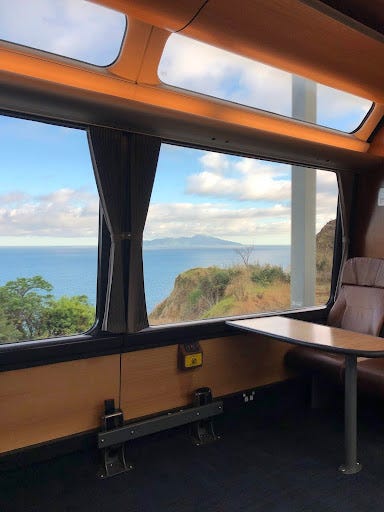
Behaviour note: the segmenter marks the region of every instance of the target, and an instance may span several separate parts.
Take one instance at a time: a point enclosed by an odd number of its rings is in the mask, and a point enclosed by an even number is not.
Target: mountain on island
[[[203,235],[195,235],[191,237],[162,238],[151,240],[144,240],[144,249],[176,249],[209,248],[231,248],[242,247],[242,244],[214,237]]]

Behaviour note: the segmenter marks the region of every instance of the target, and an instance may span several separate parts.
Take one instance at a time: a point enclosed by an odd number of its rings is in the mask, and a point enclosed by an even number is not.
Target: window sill
[[[114,335],[95,330],[90,334],[85,334],[76,336],[14,343],[0,345],[0,372],[7,371],[68,361],[102,356],[147,349],[204,339],[223,337],[234,335],[234,331],[224,323],[228,320],[234,320],[266,316],[282,315],[320,322],[327,316],[328,306],[321,306],[289,311],[238,316],[159,326],[152,326],[138,333],[125,335]]]

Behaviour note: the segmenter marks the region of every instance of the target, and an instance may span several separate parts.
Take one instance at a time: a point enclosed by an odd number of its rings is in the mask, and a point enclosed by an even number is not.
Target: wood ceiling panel
[[[149,24],[172,31],[176,31],[181,29],[186,26],[205,3],[205,0],[119,0],[92,0],[93,2],[102,4],[115,10],[125,13],[134,18],[144,21]]]
[[[235,52],[325,84],[380,103],[384,103],[384,43],[379,41],[348,26],[303,3],[290,0],[240,0],[234,9],[233,2],[219,0],[210,0],[191,24],[184,30],[183,34]]]
[[[53,89],[49,82],[10,75],[7,81],[5,75],[0,73],[0,87],[3,101],[2,106],[8,105],[6,110],[55,119],[60,119],[64,122],[91,124],[106,126],[155,135],[182,143],[211,148],[223,151],[292,163],[301,163],[308,166],[333,170],[343,169],[347,171],[373,171],[383,166],[383,157],[366,153],[369,145],[357,140],[351,135],[335,134],[322,129],[317,129],[319,134],[323,132],[329,144],[300,139],[278,133],[268,132],[258,129],[254,126],[242,126],[233,122],[218,122],[209,118],[177,111],[169,108],[132,101],[114,96],[77,89],[71,87],[57,86]],[[343,147],[348,141],[363,146],[354,150]],[[286,120],[287,127],[297,125],[296,121]],[[148,87],[148,94],[154,89]],[[217,108],[218,112],[222,112],[223,108]]]

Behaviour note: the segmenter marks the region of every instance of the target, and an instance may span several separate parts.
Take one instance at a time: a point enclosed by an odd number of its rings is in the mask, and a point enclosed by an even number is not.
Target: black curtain
[[[102,330],[114,333],[136,332],[148,326],[143,277],[142,246],[142,237],[149,205],[161,142],[159,138],[99,127],[90,127],[88,134],[89,143],[102,210],[111,238],[107,291]]]

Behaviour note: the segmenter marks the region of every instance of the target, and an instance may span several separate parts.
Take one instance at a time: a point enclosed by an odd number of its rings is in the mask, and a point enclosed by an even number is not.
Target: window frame
[[[151,326],[137,333],[131,334],[112,334],[101,330],[101,319],[104,311],[108,270],[108,257],[110,245],[110,237],[103,218],[99,214],[97,279],[95,323],[86,333],[70,336],[18,342],[0,345],[0,372],[90,358],[173,345],[177,345],[181,338],[184,342],[230,336],[234,336],[233,330],[226,325],[226,321],[264,316],[287,316],[321,323],[325,320],[333,302],[338,280],[342,249],[342,234],[340,210],[338,207],[337,216],[330,297],[326,305],[274,312],[249,314],[155,326]],[[89,124],[73,123],[63,120],[23,114],[18,112],[0,110],[0,114],[43,123],[88,131]],[[216,152],[227,153],[225,149],[220,150],[216,147],[202,146],[161,138],[163,143]],[[231,151],[230,155],[258,158],[258,156]],[[306,166],[298,161],[296,165]]]
[[[112,8],[108,8],[111,10],[122,15],[124,18],[124,28],[120,45],[117,54],[110,63],[102,65],[97,64],[84,60],[64,55],[32,46],[14,41],[4,39],[0,37],[0,44],[10,45],[23,50],[23,52],[27,53],[31,52],[41,54],[42,56],[51,60],[63,60],[69,63],[78,64],[92,67],[103,70],[113,66],[121,56],[129,27],[129,20],[127,14]]]
[[[339,196],[338,194],[336,213],[336,221],[334,245],[330,289],[330,295],[327,302],[322,305],[316,305],[295,309],[260,312],[245,313],[240,315],[231,315],[223,317],[215,317],[211,318],[177,322],[165,324],[150,324],[148,327],[158,329],[163,327],[167,328],[191,325],[214,321],[222,321],[252,318],[260,316],[270,316],[277,315],[292,314],[296,311],[305,311],[320,308],[328,308],[333,302],[334,293],[333,284],[335,269],[335,262],[339,261],[335,258],[335,254],[337,250],[336,244],[341,236],[341,225],[339,220]],[[235,156],[241,158],[248,158],[268,162],[285,164],[289,166],[295,166],[333,173],[337,180],[336,184],[339,195],[339,184],[337,178],[337,171],[319,167],[313,167],[303,163],[272,159],[260,156],[241,153],[226,149],[219,149],[216,147],[202,146],[195,144],[189,144],[169,139],[161,139],[161,145],[171,145],[187,149],[193,149],[221,154],[229,156]],[[315,289],[316,287],[317,273],[315,276]],[[292,220],[292,209],[289,216]],[[336,276],[336,286],[338,273]]]
[[[359,131],[365,123],[374,109],[376,104],[373,100],[359,97],[361,99],[372,102],[368,110],[356,127],[351,131],[345,131],[341,129],[312,121],[303,121],[302,119],[272,111],[262,107],[258,107],[239,101],[230,100],[220,96],[215,96],[212,94],[204,93],[194,89],[180,86],[164,81],[160,76],[159,70],[161,61],[163,57],[166,46],[169,42],[169,37],[164,46],[162,54],[160,58],[156,72],[157,80],[158,78],[160,84],[164,87],[170,88],[177,92],[182,92],[193,95],[198,95],[209,100],[223,101],[227,104],[250,109],[257,112],[263,112],[267,114],[279,117],[286,120],[298,121],[317,128],[334,131],[334,132],[346,135],[352,135]],[[211,44],[199,40],[189,36],[183,36],[185,38],[230,53],[236,56],[243,57],[243,56]],[[254,62],[259,63],[291,75],[294,76],[294,73],[289,72],[275,66],[254,60]],[[347,93],[344,91],[327,86],[318,82],[313,82],[317,85],[324,85],[329,88],[345,94],[351,95],[351,93]],[[296,75],[300,78],[307,79],[304,76]],[[249,60],[253,60],[248,57]]]
[[[96,273],[95,314],[95,318],[91,327],[83,333],[66,336],[51,338],[45,338],[33,340],[23,340],[15,342],[4,343],[0,343],[0,355],[14,352],[14,347],[20,347],[20,351],[26,350],[30,347],[38,348],[41,343],[47,343],[51,346],[62,345],[67,341],[79,340],[80,341],[86,341],[96,333],[100,331],[100,324],[101,312],[105,306],[105,299],[106,289],[105,276],[100,273],[102,249],[102,244],[105,244],[103,233],[107,229],[100,213],[100,203],[99,206],[98,235],[98,240],[96,248],[97,253],[96,264]],[[42,117],[35,115],[27,115],[17,112],[7,111],[0,109],[0,116],[4,116],[12,118],[18,119],[78,130],[88,133],[88,125],[76,123],[71,123],[61,120]],[[2,365],[0,361],[0,373],[2,370]]]

